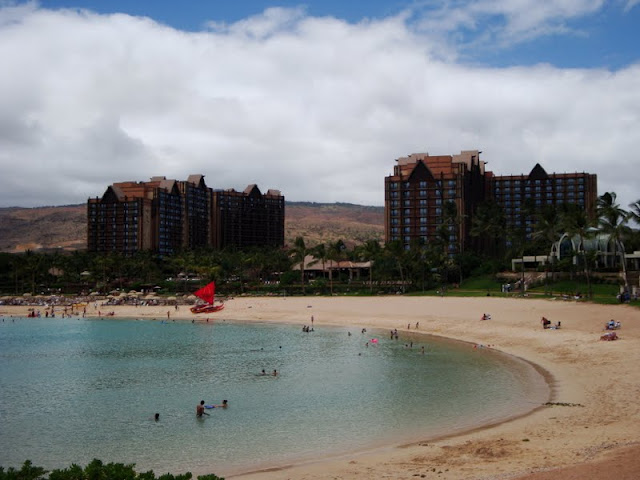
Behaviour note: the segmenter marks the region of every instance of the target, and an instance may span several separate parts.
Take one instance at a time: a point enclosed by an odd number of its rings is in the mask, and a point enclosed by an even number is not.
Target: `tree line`
[[[630,226],[631,222],[640,223],[640,199],[624,210],[619,204],[615,193],[607,192],[598,198],[595,218],[590,218],[584,208],[571,204],[559,206],[536,206],[532,200],[525,201],[521,210],[521,227],[508,229],[504,210],[496,203],[490,200],[479,205],[470,223],[472,247],[462,251],[462,239],[449,235],[464,219],[458,218],[454,203],[445,205],[442,221],[429,243],[414,239],[408,247],[398,240],[382,245],[374,239],[350,248],[341,240],[308,246],[303,237],[299,237],[287,248],[214,249],[184,250],[170,256],[160,256],[148,251],[139,251],[132,255],[91,253],[84,251],[46,253],[0,254],[0,294],[7,295],[64,293],[78,294],[96,291],[104,294],[115,289],[159,289],[165,293],[190,293],[209,281],[216,281],[219,293],[229,295],[242,293],[333,294],[335,290],[353,293],[394,293],[442,288],[474,275],[498,272],[510,268],[511,259],[532,255],[547,255],[563,233],[579,239],[577,250],[573,253],[578,259],[578,263],[551,261],[552,277],[557,269],[574,269],[589,282],[591,272],[597,267],[595,253],[580,247],[600,233],[608,235],[615,251],[616,263],[628,288],[625,254],[640,249],[640,233]],[[336,267],[337,261],[372,262],[367,276],[355,279]],[[305,275],[309,256],[313,257],[312,264],[320,264],[324,273],[312,279]],[[451,242],[459,242],[452,255]]]

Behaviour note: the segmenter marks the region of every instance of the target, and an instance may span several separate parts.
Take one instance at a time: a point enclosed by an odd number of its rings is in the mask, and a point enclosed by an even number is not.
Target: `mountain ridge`
[[[82,250],[86,248],[86,204],[72,204],[68,205],[32,207],[0,207],[0,251],[17,253],[29,250],[33,251],[55,249],[66,251]],[[309,202],[294,202],[286,201],[285,206],[285,244],[292,245],[295,238],[301,235],[309,246],[341,240],[350,247],[371,239],[381,241],[384,236],[384,207],[362,205],[340,202],[331,203]]]

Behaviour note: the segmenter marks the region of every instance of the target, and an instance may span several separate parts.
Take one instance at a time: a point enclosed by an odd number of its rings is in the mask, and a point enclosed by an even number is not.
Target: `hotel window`
[[[439,208],[439,207],[435,209],[436,216],[437,215],[441,215],[442,213],[442,208]]]
[[[406,208],[407,207],[411,206],[411,200],[407,199],[405,200],[404,200],[403,204]]]
[[[411,223],[411,219],[409,218],[405,218],[404,220],[404,224],[406,225],[410,225]]]
[[[398,225],[399,223],[399,222],[398,218],[392,218],[391,221],[391,225]]]
[[[419,187],[422,188],[427,188],[427,182],[425,181],[420,181],[419,183]]]
[[[391,229],[391,233],[394,234],[400,233],[399,232],[399,228],[397,227],[392,227]]]
[[[396,198],[398,197],[398,193],[397,191],[394,191],[390,192],[390,197],[392,198]]]
[[[422,206],[426,206],[427,204],[427,200],[425,199],[420,199],[419,201],[419,205]]]
[[[400,239],[399,238],[398,236],[392,236],[391,239],[392,241],[396,241]]]
[[[442,205],[442,199],[440,198],[436,198],[435,201],[435,205]]]
[[[427,217],[420,217],[419,220],[420,224],[425,224],[429,223],[427,221]]]
[[[403,197],[408,198],[406,197],[410,197],[411,193],[409,190],[405,190],[404,192],[403,190]]]
[[[420,208],[419,211],[419,215],[422,216],[426,216],[427,214],[427,209],[425,208]]]
[[[425,224],[424,226],[420,226],[420,232],[421,234],[425,234],[428,233],[428,228]]]
[[[411,233],[411,227],[407,226],[406,225],[403,229],[403,231],[406,235],[407,234]]]
[[[426,190],[420,190],[419,192],[419,196],[422,197],[426,197]]]
[[[411,186],[410,182],[406,181],[404,182],[403,183],[403,188],[407,189],[411,187]]]
[[[403,214],[405,215],[409,215],[411,214],[411,210],[409,209],[404,209],[404,210]]]
[[[398,207],[399,205],[399,201],[397,200],[392,200],[390,203],[391,207]]]
[[[398,188],[398,182],[390,182],[390,188],[394,190],[397,190]]]
[[[404,239],[405,242],[409,242],[411,241],[411,237],[409,236],[405,236]]]
[[[451,197],[455,197],[456,193],[456,190],[454,189],[450,189],[449,191],[448,189],[447,195]]]

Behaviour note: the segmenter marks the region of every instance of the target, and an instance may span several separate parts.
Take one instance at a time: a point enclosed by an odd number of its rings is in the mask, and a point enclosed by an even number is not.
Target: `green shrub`
[[[99,459],[95,459],[84,468],[74,464],[65,469],[53,469],[47,477],[48,472],[40,467],[34,467],[28,459],[18,471],[11,466],[5,473],[4,468],[0,466],[0,480],[189,480],[193,478],[191,472],[175,475],[168,473],[156,477],[153,471],[149,471],[142,473],[136,473],[134,464],[111,463],[105,464]],[[213,474],[197,476],[197,480],[225,480]]]

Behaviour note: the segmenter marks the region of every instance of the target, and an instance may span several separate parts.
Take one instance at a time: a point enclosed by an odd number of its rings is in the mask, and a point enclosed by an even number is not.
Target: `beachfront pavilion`
[[[367,279],[372,265],[371,261],[366,262],[338,261],[327,260],[323,262],[321,259],[318,259],[311,255],[306,255],[304,262],[304,275],[307,280],[312,280],[318,278],[327,278],[331,275],[334,278],[338,278],[342,274],[348,275],[349,281],[359,280],[363,277]],[[298,263],[291,268],[295,271],[300,271],[302,263]]]

